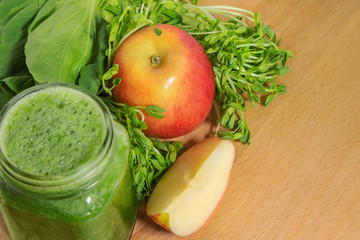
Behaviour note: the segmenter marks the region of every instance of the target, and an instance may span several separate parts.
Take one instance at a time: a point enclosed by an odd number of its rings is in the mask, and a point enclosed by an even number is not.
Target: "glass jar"
[[[6,226],[12,239],[61,240],[83,239],[90,240],[116,240],[129,238],[135,221],[137,209],[137,199],[132,187],[132,179],[128,163],[129,145],[129,139],[126,130],[119,124],[112,121],[110,113],[107,108],[98,97],[74,85],[56,83],[39,85],[28,89],[14,97],[2,110],[0,114],[0,143],[0,210]],[[80,115],[77,111],[83,109],[88,110],[88,105],[94,106],[89,113],[89,117],[95,113],[102,117],[88,121],[92,128],[103,126],[99,141],[79,141],[79,145],[75,148],[65,141],[72,134],[77,135],[86,134],[81,138],[86,139],[89,131],[85,126],[81,131],[79,127],[81,123]],[[71,156],[73,150],[80,151],[86,147],[92,150],[75,164],[67,165],[59,172],[59,166],[63,161],[54,163],[54,159],[62,159]],[[35,131],[19,120],[25,112],[32,118],[40,118],[36,121],[52,123],[56,124],[47,130],[45,124],[37,126],[40,130]],[[36,111],[44,110],[45,114],[36,114],[26,105],[31,101],[42,106]],[[25,141],[22,136],[36,143],[19,154],[17,154],[25,147],[17,142]],[[42,141],[48,139],[58,144],[47,148],[38,146]],[[56,107],[66,110],[54,113],[49,110]],[[39,159],[39,163],[34,164],[27,159]],[[57,114],[61,117],[54,120],[48,120]],[[57,146],[65,152],[59,157],[59,151]],[[25,162],[30,166],[24,167],[21,161]],[[50,161],[41,162],[44,157]],[[72,121],[73,125],[65,125]],[[24,117],[25,122],[30,117]],[[54,135],[59,139],[53,140]],[[98,125],[93,122],[100,121]],[[31,154],[38,156],[34,158]],[[47,97],[42,98],[42,94]],[[84,147],[84,143],[89,145]]]

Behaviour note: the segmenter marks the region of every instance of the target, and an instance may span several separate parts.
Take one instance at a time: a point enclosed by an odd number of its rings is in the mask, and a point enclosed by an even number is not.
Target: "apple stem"
[[[161,56],[156,54],[154,54],[150,57],[150,61],[153,68],[155,68],[159,66],[160,66],[160,65],[162,61]]]

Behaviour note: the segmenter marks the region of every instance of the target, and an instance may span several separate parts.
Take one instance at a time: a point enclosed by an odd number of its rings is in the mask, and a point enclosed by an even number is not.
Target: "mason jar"
[[[28,89],[15,96],[0,112],[0,210],[5,224],[12,239],[43,240],[70,240],[75,239],[98,240],[129,239],[135,221],[137,209],[137,200],[132,187],[132,178],[128,163],[129,145],[129,138],[126,131],[120,124],[113,122],[109,110],[98,97],[75,85],[55,83],[39,85]]]

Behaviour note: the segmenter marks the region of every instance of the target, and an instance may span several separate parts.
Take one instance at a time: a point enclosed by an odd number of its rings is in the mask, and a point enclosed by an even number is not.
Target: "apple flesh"
[[[187,236],[192,234],[202,227],[213,212],[221,199],[226,189],[235,156],[235,150],[231,141],[218,138],[208,138],[190,148],[182,154],[164,175],[154,189],[148,200],[146,207],[146,212],[149,217],[161,226],[179,236]]]
[[[165,109],[164,118],[160,119],[155,118],[145,113],[145,121],[148,127],[144,132],[149,136],[164,138],[173,138],[186,134],[201,125],[208,115],[212,106],[215,88],[215,83],[212,65],[202,46],[188,33],[172,25],[162,24],[154,26],[162,31],[158,37],[152,27],[147,27],[136,32],[127,38],[120,46],[115,55],[113,64],[119,64],[119,72],[113,78],[122,78],[120,84],[112,90],[115,101],[126,103],[132,106],[141,106],[156,105]]]

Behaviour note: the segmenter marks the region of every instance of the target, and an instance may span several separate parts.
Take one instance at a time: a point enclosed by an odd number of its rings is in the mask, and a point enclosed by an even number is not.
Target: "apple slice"
[[[193,146],[183,153],[169,169],[164,175],[154,189],[147,203],[146,212],[148,216],[161,226],[179,236],[187,236],[192,234],[202,227],[213,212],[223,195],[227,186],[228,180],[235,156],[235,150],[232,141],[215,138],[209,138]]]

